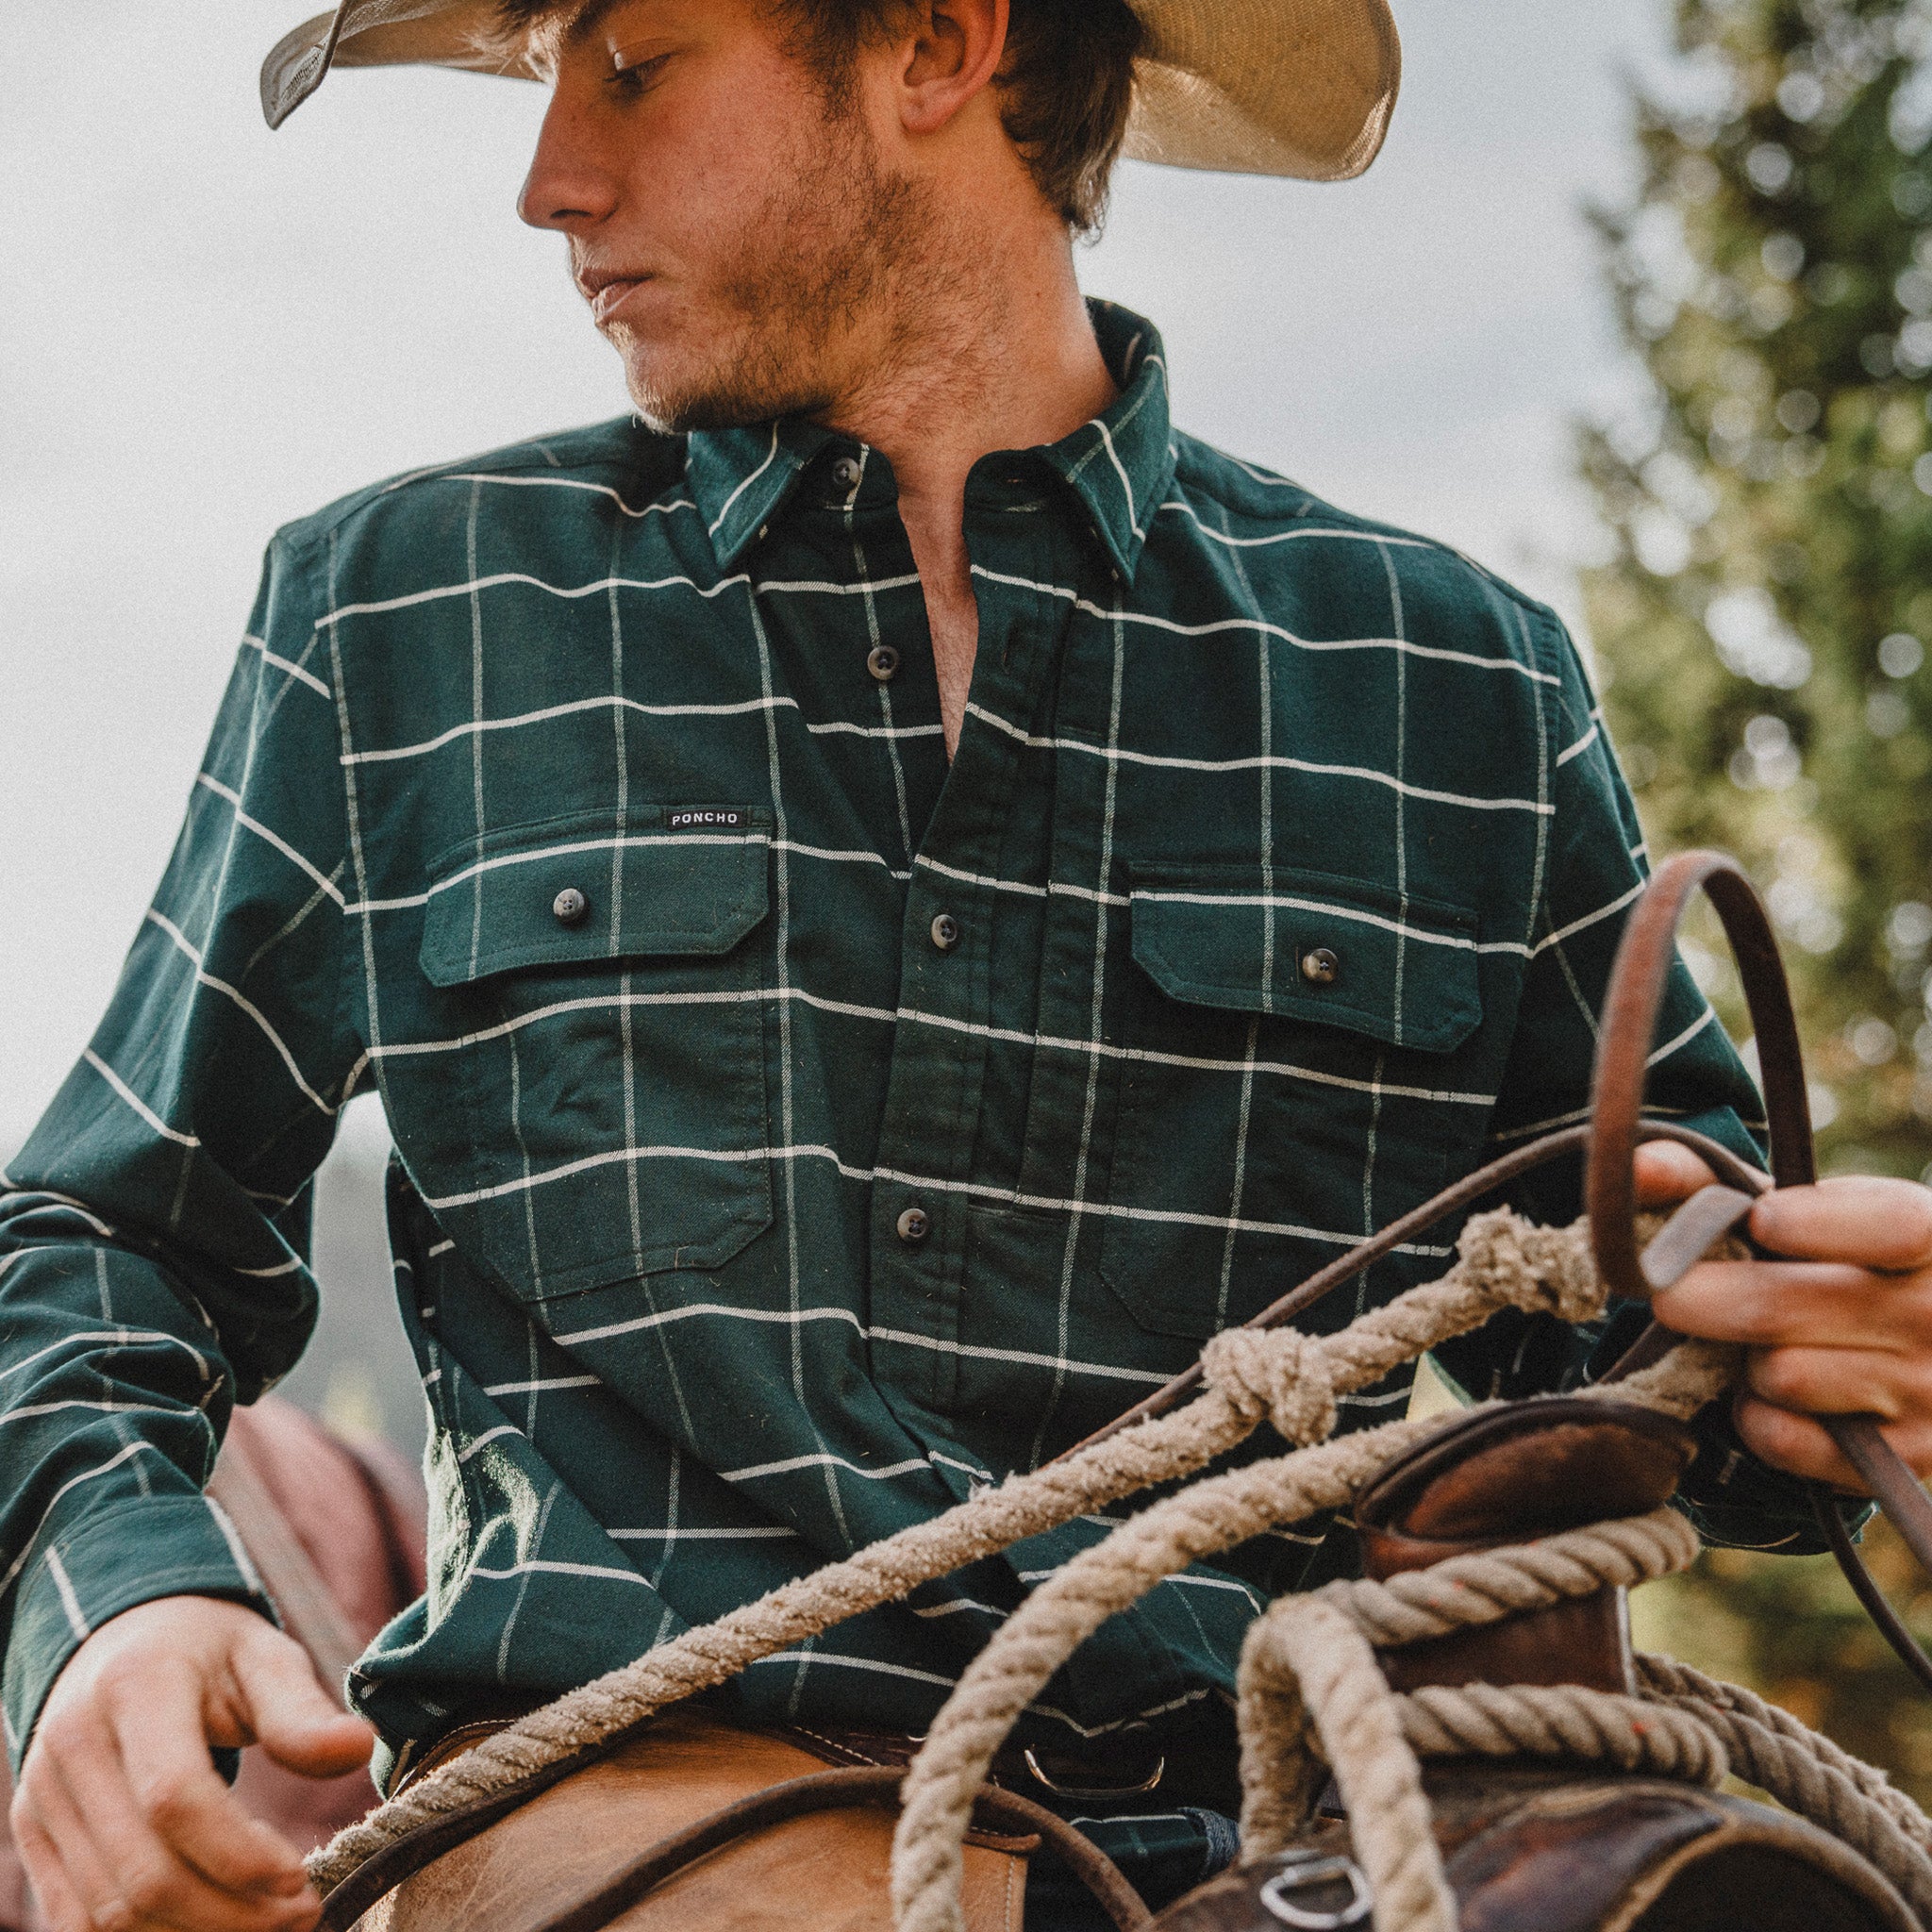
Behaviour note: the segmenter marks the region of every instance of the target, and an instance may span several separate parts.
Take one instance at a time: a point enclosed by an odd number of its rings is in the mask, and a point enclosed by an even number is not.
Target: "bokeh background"
[[[1827,1166],[1919,1175],[1932,1160],[1932,5],[1924,0],[1397,1],[1407,77],[1386,153],[1363,182],[1324,188],[1124,168],[1106,237],[1081,256],[1086,286],[1148,313],[1165,332],[1181,422],[1351,508],[1441,536],[1557,606],[1587,646],[1656,848],[1717,841],[1743,854],[1768,892],[1796,969]],[[519,228],[511,206],[542,104],[533,87],[426,72],[340,75],[276,136],[260,125],[254,69],[302,0],[74,0],[9,13],[0,30],[0,1159],[21,1141],[88,1036],[163,862],[275,525],[376,477],[624,409],[619,374],[567,282],[559,241]],[[1932,1712],[1890,1663],[1825,1560],[1724,1554],[1639,1599],[1639,1637],[1757,1685],[1932,1798]],[[420,1445],[423,1415],[391,1303],[377,1196],[387,1137],[372,1102],[357,1103],[317,1186],[324,1325],[289,1391],[338,1424]],[[1874,1562],[1931,1631],[1932,1595],[1881,1531]],[[1736,1028],[1735,988],[1709,930],[1690,940],[1691,961]]]

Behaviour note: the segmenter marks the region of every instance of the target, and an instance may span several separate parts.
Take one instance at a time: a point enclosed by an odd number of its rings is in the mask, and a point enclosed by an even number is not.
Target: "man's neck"
[[[1110,406],[1119,391],[1099,350],[1062,230],[1034,222],[981,231],[988,247],[955,247],[923,277],[921,314],[896,340],[882,343],[850,393],[824,412],[821,420],[877,449],[892,466],[902,515],[924,591],[949,758],[958,744],[976,648],[977,620],[963,527],[965,486],[973,465],[990,452],[1056,442]]]

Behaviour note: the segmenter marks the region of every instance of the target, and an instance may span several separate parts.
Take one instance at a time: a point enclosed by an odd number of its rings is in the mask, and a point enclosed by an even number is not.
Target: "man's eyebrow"
[[[565,23],[561,37],[566,43],[581,44],[590,39],[609,14],[625,4],[627,0],[584,0],[584,4],[576,8]]]

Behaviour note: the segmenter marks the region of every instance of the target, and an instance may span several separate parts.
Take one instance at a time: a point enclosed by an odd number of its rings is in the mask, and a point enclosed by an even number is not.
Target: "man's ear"
[[[908,45],[900,80],[900,119],[908,135],[938,134],[993,80],[1005,53],[1011,0],[929,0],[919,8],[914,34]]]

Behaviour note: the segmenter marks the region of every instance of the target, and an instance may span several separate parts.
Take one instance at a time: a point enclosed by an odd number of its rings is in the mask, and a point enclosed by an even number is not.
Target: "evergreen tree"
[[[1581,458],[1614,547],[1584,587],[1608,716],[1657,852],[1717,843],[1741,856],[1767,894],[1791,965],[1827,1165],[1918,1176],[1932,1158],[1932,813],[1926,809],[1932,748],[1932,0],[1674,0],[1678,62],[1636,102],[1642,184],[1632,208],[1598,218],[1620,316],[1646,379],[1634,406],[1585,432]],[[1932,1709],[1866,1622],[1828,1560],[1714,1553],[1692,1573],[1640,1595],[1639,1622],[1664,1648],[1756,1686],[1932,1800]],[[1867,1541],[1874,1566],[1924,1635],[1932,1632],[1932,1590],[1883,1524]],[[1688,949],[1730,1024],[1744,1020],[1709,931]]]
[[[1599,218],[1623,328],[1649,376],[1641,403],[1585,432],[1582,461],[1616,548],[1584,584],[1609,716],[1656,850],[1717,843],[1741,856],[1766,892],[1790,957],[1827,1164],[1917,1176],[1932,1158],[1932,1027],[1926,1024],[1932,942],[1932,0],[1675,0],[1676,69],[1636,101],[1643,177],[1634,208]],[[1693,941],[1691,959],[1734,1022],[1735,982]]]

